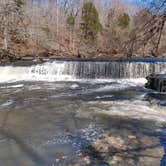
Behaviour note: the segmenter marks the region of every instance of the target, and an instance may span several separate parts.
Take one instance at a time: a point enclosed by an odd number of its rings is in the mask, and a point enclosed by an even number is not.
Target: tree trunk
[[[7,50],[8,50],[8,27],[6,15],[4,17],[4,49]]]
[[[161,25],[159,32],[159,36],[157,42],[155,49],[155,52],[156,56],[157,56],[159,48],[160,42],[161,42],[161,38],[164,27],[165,23],[165,19],[163,19]]]

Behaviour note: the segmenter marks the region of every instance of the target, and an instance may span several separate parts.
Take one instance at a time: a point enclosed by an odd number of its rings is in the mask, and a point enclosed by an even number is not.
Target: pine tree
[[[67,25],[70,27],[73,27],[75,24],[75,18],[71,13],[67,18],[66,23],[67,21]]]
[[[14,0],[15,5],[18,7],[18,11],[24,4],[24,0]]]
[[[130,17],[127,13],[123,13],[119,15],[118,20],[118,26],[119,26],[124,29],[128,27],[130,23]]]
[[[99,15],[95,7],[92,2],[88,2],[84,4],[82,10],[82,21],[81,25],[80,29],[81,28],[84,39],[89,40],[89,39],[92,40],[96,40],[98,32],[100,32],[102,28],[102,25],[100,24]]]

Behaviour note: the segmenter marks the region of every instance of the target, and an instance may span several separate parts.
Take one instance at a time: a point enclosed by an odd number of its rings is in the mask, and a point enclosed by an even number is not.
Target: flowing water
[[[166,66],[166,62],[160,60],[156,62],[145,62],[141,61],[131,62],[125,61],[121,62],[113,61],[100,62],[98,61],[94,62],[62,61],[54,61],[36,65],[18,65],[0,66],[0,153],[0,165],[5,166],[61,166],[78,164],[98,166],[111,165],[120,165],[124,166],[133,165],[145,165],[149,166],[166,165],[164,151],[166,139],[165,125],[166,123],[166,99],[164,95],[156,95],[151,91],[144,88],[145,77],[151,73],[159,73],[165,70]],[[102,148],[100,149],[101,144],[104,144],[104,148],[108,146],[111,149],[101,157],[96,154],[102,154]],[[90,145],[95,148],[95,155],[92,153],[88,153],[83,156],[82,155],[87,149],[91,151]],[[105,137],[105,143],[101,143],[102,137],[108,135],[109,142]],[[95,142],[100,142],[100,144],[95,144]]]

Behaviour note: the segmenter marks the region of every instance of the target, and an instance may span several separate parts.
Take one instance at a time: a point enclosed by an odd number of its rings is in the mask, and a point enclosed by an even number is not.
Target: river
[[[166,63],[162,61],[155,64],[150,62],[90,62],[82,62],[55,61],[42,64],[34,65],[9,65],[0,67],[0,133],[0,165],[11,166],[16,166],[20,165],[29,166],[45,166],[94,165],[98,166],[119,165],[125,166],[130,165],[139,165],[155,166],[160,165],[165,166],[165,159],[164,150],[166,142],[166,100],[165,96],[155,94],[150,90],[144,88],[145,78],[151,72],[150,68],[154,70],[160,72],[165,69]],[[110,63],[114,64],[110,68]]]

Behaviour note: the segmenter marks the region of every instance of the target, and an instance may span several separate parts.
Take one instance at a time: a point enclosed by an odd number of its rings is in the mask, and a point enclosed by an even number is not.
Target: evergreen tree
[[[95,7],[92,2],[88,2],[84,4],[82,10],[82,20],[81,27],[80,27],[82,31],[83,37],[86,39],[95,40],[97,37],[98,32],[100,32],[102,28],[102,25],[100,23],[99,16],[97,11]]]
[[[130,23],[130,17],[127,13],[123,13],[119,15],[118,20],[118,26],[119,26],[124,29],[128,27]]]
[[[67,20],[66,21],[68,26],[73,27],[75,24],[75,18],[71,13],[67,18]]]
[[[14,0],[15,5],[18,7],[18,11],[24,4],[24,0]]]

